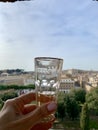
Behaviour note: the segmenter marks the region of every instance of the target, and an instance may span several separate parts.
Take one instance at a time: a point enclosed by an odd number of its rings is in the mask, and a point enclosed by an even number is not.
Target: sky
[[[63,70],[69,69],[73,69],[94,70],[98,70],[98,2],[91,0],[71,0],[73,1],[67,0],[32,0],[30,1],[20,1],[12,3],[6,3],[0,2],[0,70],[7,69],[23,69],[26,71],[30,71],[34,70],[34,58],[43,56],[46,57],[55,57],[64,59],[63,66]]]

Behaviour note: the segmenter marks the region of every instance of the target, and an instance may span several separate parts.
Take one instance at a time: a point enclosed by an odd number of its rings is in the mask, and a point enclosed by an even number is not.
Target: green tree
[[[61,118],[63,121],[63,119],[65,116],[65,112],[66,110],[64,102],[60,102],[59,104],[58,102],[57,112],[57,116]]]
[[[82,109],[80,117],[80,126],[82,130],[90,130],[89,123],[89,112],[87,103],[84,103],[83,107],[82,105]]]
[[[72,89],[70,92],[70,93],[75,99],[79,104],[81,104],[85,103],[86,91],[82,88],[78,89]]]
[[[64,99],[64,101],[66,108],[66,113],[68,116],[69,117],[73,120],[79,116],[79,105],[75,99],[68,94],[67,94]]]
[[[65,93],[63,92],[58,92],[57,99],[58,101],[57,102],[59,103],[62,102],[60,103],[64,102]]]
[[[86,97],[86,101],[88,104],[89,109],[94,109],[94,110],[98,111],[98,87],[95,88],[94,88],[89,92],[87,93]]]
[[[6,101],[6,100],[14,98],[18,96],[16,92],[10,92],[8,93],[4,93],[1,97],[2,101]]]
[[[16,90],[21,89],[35,89],[35,85],[34,84],[30,84],[25,86],[24,85],[18,86],[20,85],[16,85],[12,84],[14,85],[0,85],[0,90],[5,90],[12,89]]]

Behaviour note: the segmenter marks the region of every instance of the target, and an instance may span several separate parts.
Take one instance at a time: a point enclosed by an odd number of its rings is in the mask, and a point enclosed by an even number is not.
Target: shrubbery
[[[82,108],[82,110],[80,118],[80,126],[82,130],[90,130],[89,123],[89,112],[87,103],[85,103]]]
[[[58,106],[57,113],[60,118],[63,118],[67,116],[68,117],[72,120],[73,120],[79,117],[81,110],[81,106],[84,102],[85,104],[85,99],[86,93],[84,89],[72,89],[70,92],[65,94],[66,93],[60,92],[58,95]]]
[[[8,100],[6,99],[11,99],[17,97],[18,95],[16,91],[16,90],[29,89],[35,89],[35,85],[31,85],[33,84],[25,86],[13,85],[0,85],[0,91],[1,89],[0,94],[0,109],[1,109],[4,103],[4,101]]]
[[[6,100],[14,98],[18,96],[19,95],[15,92],[10,92],[2,94],[1,93],[0,97],[2,101],[6,101]]]
[[[20,85],[22,86],[16,85],[0,85],[0,90],[4,90],[13,89],[17,90],[18,89],[35,89],[35,85],[31,84],[29,85],[25,85],[27,86],[22,85],[24,86]]]

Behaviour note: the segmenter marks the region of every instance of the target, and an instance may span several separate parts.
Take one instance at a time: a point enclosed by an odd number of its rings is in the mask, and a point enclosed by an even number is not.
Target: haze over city
[[[31,1],[25,1],[10,3],[6,3],[0,2],[0,69],[14,69],[18,68],[23,69],[30,71],[34,70],[34,57],[41,56],[59,57],[64,59],[63,69],[67,69],[74,68],[88,70],[98,70],[98,14],[98,2],[90,0],[75,0],[71,1],[67,0],[35,0]]]

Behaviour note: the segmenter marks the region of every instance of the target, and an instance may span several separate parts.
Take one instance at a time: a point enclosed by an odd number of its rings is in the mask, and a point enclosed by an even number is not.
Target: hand
[[[31,130],[47,130],[52,127],[53,123],[55,119],[54,117],[54,119],[48,122],[41,122],[36,125],[34,127],[33,126]]]
[[[0,114],[0,130],[47,130],[51,127],[54,120],[48,121],[50,122],[42,123],[41,124],[41,120],[45,117],[49,115],[55,111],[57,107],[57,106],[55,102],[51,102],[45,103],[39,107],[35,106],[37,105],[31,104],[29,103],[33,101],[36,99],[36,95],[33,93],[28,93],[30,94],[25,94],[19,97],[12,99],[9,100],[5,102],[4,106],[1,111]],[[46,96],[47,100],[48,102],[48,99]]]

